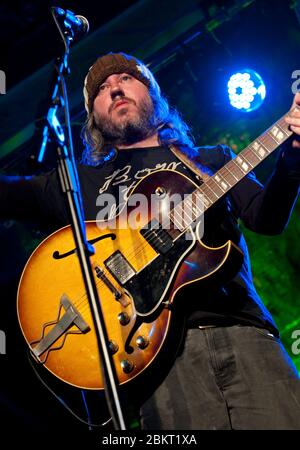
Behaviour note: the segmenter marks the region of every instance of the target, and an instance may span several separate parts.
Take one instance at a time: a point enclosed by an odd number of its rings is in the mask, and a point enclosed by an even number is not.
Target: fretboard
[[[234,158],[227,163],[204,183],[192,193],[187,196],[183,201],[176,205],[170,213],[170,217],[175,226],[181,231],[183,231],[194,223],[201,215],[240,181],[251,171],[255,168],[283,143],[290,137],[292,133],[284,119],[290,113],[287,113],[274,124],[266,131],[256,139]]]

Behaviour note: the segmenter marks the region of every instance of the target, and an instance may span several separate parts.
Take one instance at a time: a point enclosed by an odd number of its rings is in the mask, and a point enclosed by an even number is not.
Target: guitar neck
[[[204,183],[185,199],[181,202],[171,211],[170,218],[180,231],[183,231],[190,226],[209,208],[232,188],[290,137],[292,133],[284,119],[290,113],[287,113],[282,117],[267,130],[256,139],[234,158],[227,163]]]

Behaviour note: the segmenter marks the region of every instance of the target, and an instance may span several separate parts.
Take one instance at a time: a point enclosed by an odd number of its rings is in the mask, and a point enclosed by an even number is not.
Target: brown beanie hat
[[[144,64],[135,57],[122,53],[109,53],[100,57],[99,57],[89,71],[85,79],[83,92],[85,101],[85,107],[88,113],[92,112],[94,99],[97,97],[99,87],[106,78],[112,74],[127,73],[133,76],[144,84],[149,88],[151,86],[159,91],[161,91],[151,72]]]

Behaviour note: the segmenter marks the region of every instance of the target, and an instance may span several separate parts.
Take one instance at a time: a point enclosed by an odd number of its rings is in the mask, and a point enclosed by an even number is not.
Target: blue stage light
[[[240,72],[233,74],[230,78],[228,82],[228,92],[230,103],[232,106],[238,109],[243,112],[250,112],[260,107],[263,102],[266,95],[266,88],[264,83],[261,77],[258,73],[253,70],[249,69],[245,69]]]

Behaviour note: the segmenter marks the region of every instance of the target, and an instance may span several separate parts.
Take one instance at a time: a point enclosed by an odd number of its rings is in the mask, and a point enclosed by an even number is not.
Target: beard
[[[150,97],[141,100],[136,105],[137,109],[136,114],[132,115],[130,114],[122,120],[122,112],[125,116],[127,112],[117,111],[120,116],[120,122],[114,122],[110,117],[98,116],[96,121],[97,127],[101,133],[106,144],[118,146],[119,145],[130,145],[145,139],[152,134],[156,129],[154,122],[154,109]]]

